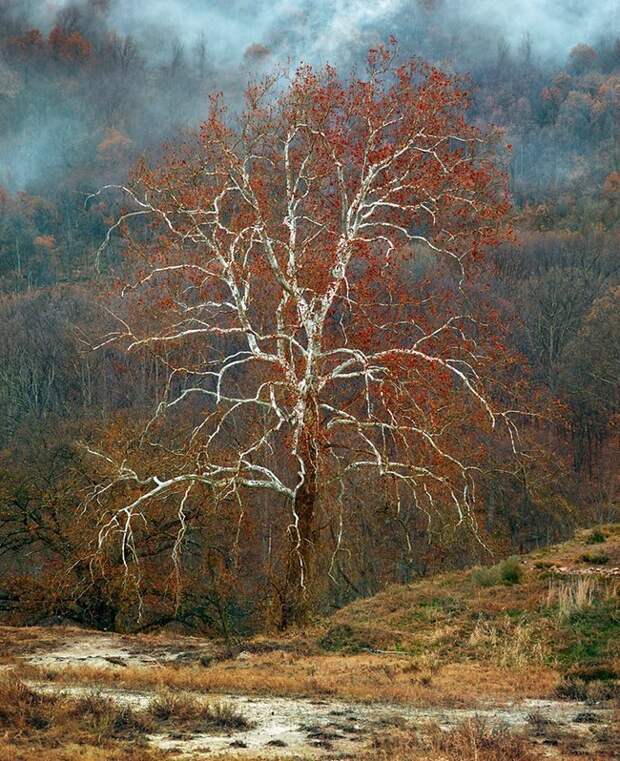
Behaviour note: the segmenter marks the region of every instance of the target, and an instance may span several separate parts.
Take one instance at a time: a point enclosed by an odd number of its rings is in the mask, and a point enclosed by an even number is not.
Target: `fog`
[[[285,57],[302,58],[310,62],[350,55],[357,46],[385,34],[408,34],[416,27],[422,28],[429,23],[442,26],[453,32],[470,29],[479,37],[481,28],[486,34],[501,35],[510,45],[517,46],[527,34],[542,56],[563,57],[571,47],[580,42],[591,43],[619,28],[620,4],[615,0],[469,0],[338,0],[331,2],[312,0],[276,0],[272,2],[252,2],[248,0],[151,0],[147,3],[137,3],[133,0],[55,0],[5,0],[5,5],[19,16],[28,18],[33,26],[50,27],[61,9],[78,7],[107,19],[110,26],[125,34],[131,34],[144,41],[170,41],[171,35],[177,36],[187,45],[192,45],[202,34],[207,38],[210,53],[219,62],[239,62],[250,44],[261,43]]]
[[[63,75],[53,81],[44,63],[37,72],[34,62],[28,72],[14,72],[0,54],[0,108],[6,111],[5,121],[0,112],[0,184],[14,191],[61,181],[63,171],[74,164],[79,153],[94,155],[101,128],[116,127],[129,134],[134,149],[152,148],[183,127],[196,125],[205,114],[208,90],[216,88],[234,102],[247,79],[280,62],[336,63],[346,71],[351,64],[360,62],[368,48],[395,35],[406,55],[420,55],[450,70],[472,73],[476,82],[503,57],[504,68],[527,47],[540,70],[549,73],[564,66],[570,49],[578,43],[598,44],[619,29],[618,0],[508,0],[340,0],[333,2],[282,0],[255,3],[248,0],[151,0],[147,4],[128,0],[0,0],[0,36],[38,27],[45,36],[56,25],[80,32],[96,46],[103,46],[113,37],[134,39],[140,64],[128,70],[115,65],[106,73],[87,68],[74,72],[77,84],[59,89]],[[101,178],[93,171],[89,180],[95,185]]]

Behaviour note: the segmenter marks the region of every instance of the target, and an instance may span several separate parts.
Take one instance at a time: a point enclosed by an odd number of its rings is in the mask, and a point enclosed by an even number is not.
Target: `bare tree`
[[[121,290],[115,312],[119,327],[100,343],[122,342],[130,353],[149,350],[158,354],[169,370],[165,393],[140,442],[162,454],[166,472],[155,472],[96,451],[108,474],[90,497],[102,502],[116,491],[125,497],[105,512],[99,537],[101,545],[119,532],[128,561],[140,557],[133,530],[154,500],[175,501],[180,528],[174,555],[180,554],[185,530],[185,509],[195,490],[204,485],[216,499],[247,505],[253,491],[267,491],[290,508],[290,553],[282,625],[305,618],[313,586],[320,502],[333,517],[356,482],[356,474],[371,472],[390,489],[396,510],[407,499],[426,514],[453,512],[456,525],[475,527],[474,506],[476,458],[463,444],[467,430],[493,430],[502,422],[513,435],[512,412],[495,405],[484,379],[501,365],[501,351],[489,349],[488,328],[473,317],[466,291],[479,275],[483,252],[509,235],[504,180],[490,161],[486,138],[463,119],[467,99],[459,83],[414,60],[397,67],[391,49],[371,51],[368,78],[342,83],[332,67],[318,73],[304,66],[285,86],[277,76],[248,89],[244,111],[235,121],[216,97],[198,140],[174,151],[158,169],[137,168],[132,184],[119,188],[131,206],[110,229],[104,247],[118,228],[126,230],[126,262],[135,269],[133,280]],[[130,230],[137,217],[150,220],[149,235]]]

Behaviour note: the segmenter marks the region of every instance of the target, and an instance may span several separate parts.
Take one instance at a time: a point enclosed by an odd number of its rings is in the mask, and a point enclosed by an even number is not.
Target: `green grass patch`
[[[598,601],[589,607],[573,612],[564,625],[563,632],[567,645],[558,654],[559,662],[566,667],[572,667],[580,664],[592,666],[615,655],[620,654],[620,613],[617,597]]]
[[[609,561],[609,556],[603,553],[585,553],[580,557],[580,561],[594,565],[606,565]]]
[[[485,587],[490,587],[502,584],[508,586],[521,583],[523,576],[523,568],[519,561],[516,557],[511,557],[493,566],[476,568],[471,573],[470,578],[474,586]]]

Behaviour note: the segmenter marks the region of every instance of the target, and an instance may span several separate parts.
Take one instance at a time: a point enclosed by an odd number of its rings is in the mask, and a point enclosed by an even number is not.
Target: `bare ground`
[[[261,657],[245,652],[226,660],[214,659],[213,645],[197,638],[141,637],[93,633],[75,629],[1,629],[0,634],[5,641],[10,637],[12,644],[5,668],[19,674],[38,692],[75,696],[96,695],[140,711],[146,710],[153,700],[170,686],[169,675],[176,674],[177,683],[185,676],[190,687],[205,679],[204,689],[179,688],[187,699],[208,699],[210,703],[226,705],[247,719],[247,727],[227,729],[177,729],[166,725],[145,734],[150,746],[171,755],[198,759],[223,754],[223,758],[335,759],[356,758],[371,749],[378,735],[436,724],[446,730],[477,718],[489,726],[531,732],[544,757],[557,758],[561,739],[568,741],[583,753],[595,753],[594,732],[611,728],[613,713],[611,707],[545,697],[491,701],[487,698],[470,705],[450,705],[451,701],[378,702],[370,695],[363,701],[335,699],[326,694],[307,697],[253,694],[253,679],[248,679],[250,690],[245,689],[244,674],[251,678],[255,660],[260,666]],[[214,691],[207,682],[211,668],[229,673],[231,678],[226,691]],[[346,656],[351,674],[366,666],[369,656]],[[272,667],[278,669],[273,653],[262,658],[271,658]],[[317,668],[321,668],[321,658],[315,658]],[[327,656],[340,661],[340,656]]]

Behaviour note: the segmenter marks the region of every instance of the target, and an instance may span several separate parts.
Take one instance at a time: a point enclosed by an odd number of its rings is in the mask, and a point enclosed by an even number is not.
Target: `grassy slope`
[[[350,652],[376,649],[406,653],[429,662],[429,671],[456,664],[474,664],[524,670],[551,669],[572,680],[607,681],[620,671],[620,524],[604,527],[604,542],[591,531],[581,531],[569,542],[540,550],[494,567],[440,575],[432,579],[406,585],[393,586],[372,598],[355,602],[334,615],[321,641],[324,647]]]
[[[395,585],[371,598],[356,601],[335,614],[330,624],[349,626],[367,635],[375,646],[396,647],[415,652],[428,650],[461,660],[464,656],[475,655],[475,648],[464,647],[481,623],[493,622],[501,628],[505,625],[514,630],[516,623],[555,630],[549,623],[556,618],[558,602],[556,591],[559,587],[575,585],[589,576],[597,599],[607,596],[620,582],[620,575],[612,576],[615,567],[620,572],[620,524],[604,528],[605,542],[589,544],[592,531],[582,531],[572,540],[563,544],[546,548],[514,559],[522,574],[521,579],[510,578],[510,564],[504,564],[509,580],[492,578],[502,570],[502,563],[490,571],[472,570],[439,575],[431,579],[405,585]],[[603,564],[591,561],[606,558]]]

